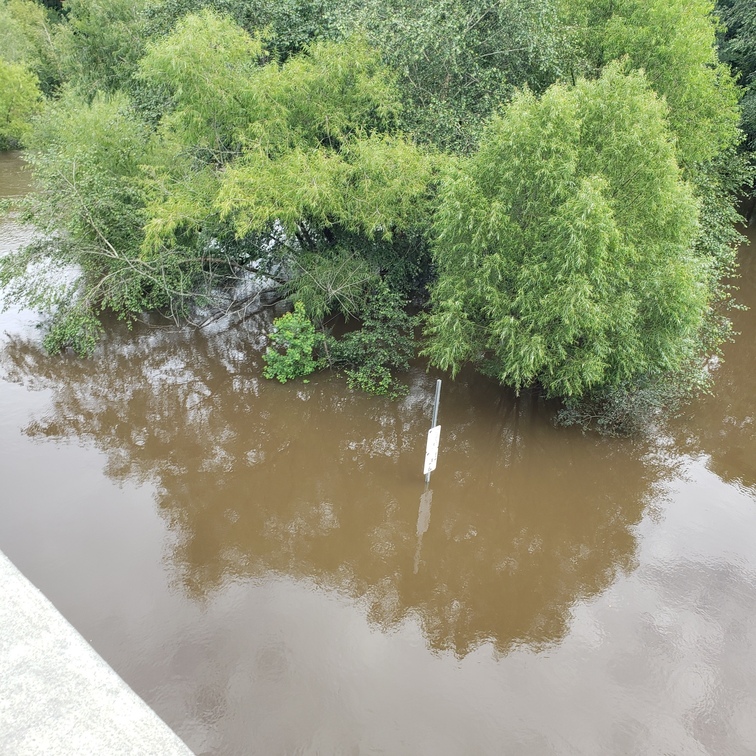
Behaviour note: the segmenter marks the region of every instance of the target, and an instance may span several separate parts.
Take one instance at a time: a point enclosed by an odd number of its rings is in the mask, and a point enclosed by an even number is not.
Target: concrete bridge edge
[[[28,579],[0,551],[0,752],[20,756],[97,756],[101,755],[148,756],[192,756],[192,752],[158,716],[117,674]]]

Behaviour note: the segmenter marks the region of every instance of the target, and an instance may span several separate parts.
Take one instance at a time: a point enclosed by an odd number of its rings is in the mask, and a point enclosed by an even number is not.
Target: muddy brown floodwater
[[[337,375],[280,385],[261,379],[262,320],[210,333],[112,325],[93,360],[45,356],[33,313],[10,310],[0,320],[0,547],[197,754],[385,754],[392,756],[595,754],[756,754],[756,310],[736,313],[737,339],[716,371],[715,394],[695,402],[651,439],[614,440],[553,427],[553,408],[530,395],[516,397],[472,373],[444,382],[439,419],[443,429],[438,468],[425,495],[422,468],[436,374],[416,366],[408,398],[396,403],[352,393]],[[0,194],[20,194],[27,186],[18,155],[0,156]],[[740,300],[756,305],[756,264],[744,248]],[[7,252],[30,235],[9,217],[0,227],[0,248]]]

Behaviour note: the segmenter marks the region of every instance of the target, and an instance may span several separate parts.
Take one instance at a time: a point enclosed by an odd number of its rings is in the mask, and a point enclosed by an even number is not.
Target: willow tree
[[[250,278],[286,280],[288,294],[303,301],[314,319],[336,309],[359,316],[382,280],[402,295],[424,271],[430,199],[438,161],[397,130],[399,100],[393,75],[363,39],[317,43],[282,63],[269,57],[260,36],[252,36],[230,19],[208,9],[182,18],[171,32],[147,44],[137,67],[138,84],[147,101],[162,103],[162,109],[148,118],[123,91],[89,97],[87,88],[64,87],[59,100],[48,102],[29,139],[39,190],[27,203],[31,215],[44,232],[44,242],[0,260],[0,284],[7,286],[11,299],[54,312],[48,345],[91,351],[99,332],[98,317],[103,308],[129,319],[147,309],[159,308],[181,320],[196,313],[194,303],[243,309],[256,290]],[[76,265],[81,275],[67,286],[40,274],[55,264]]]
[[[111,309],[126,319],[167,303],[172,281],[181,271],[168,275],[141,264],[139,255],[145,217],[141,186],[141,164],[148,162],[149,132],[135,116],[125,95],[99,95],[90,104],[68,89],[59,100],[49,102],[27,137],[28,157],[34,172],[36,191],[25,198],[21,207],[39,231],[37,240],[15,253],[0,258],[0,284],[5,304],[18,303],[50,315],[45,343],[52,352],[71,345],[79,354],[92,350],[101,333],[98,317],[103,309]]]
[[[56,30],[58,18],[56,14],[32,0],[0,0],[0,56],[8,63],[24,64],[38,79],[40,87],[44,93],[49,94],[55,89],[60,79],[54,46],[52,40]]]
[[[53,36],[62,76],[89,99],[97,92],[112,92],[119,89],[130,89],[136,64],[145,49],[145,27],[144,10],[150,4],[145,0],[65,0],[65,22],[58,25]]]
[[[267,58],[260,37],[253,37],[229,19],[207,10],[182,19],[171,34],[151,45],[139,68],[142,80],[169,93],[174,107],[162,117],[160,132],[165,157],[150,181],[144,255],[151,256],[180,250],[210,228],[215,235],[214,248],[240,251],[236,264],[266,258],[268,270],[284,270],[291,292],[305,302],[310,315],[320,316],[333,307],[355,315],[380,275],[400,289],[420,273],[436,159],[405,138],[396,127],[400,105],[394,77],[363,39],[355,37],[340,43],[319,42],[281,64]]]
[[[349,34],[361,29],[397,74],[405,107],[401,115],[402,123],[420,139],[454,152],[469,153],[475,149],[482,125],[499,106],[510,98],[515,88],[525,85],[539,92],[560,77],[570,53],[567,29],[560,16],[560,0],[346,0],[335,4],[330,16],[337,19],[336,25]]]
[[[716,158],[723,151],[738,141],[738,91],[728,67],[720,63],[717,55],[716,36],[718,26],[713,0],[613,0],[609,3],[590,0],[569,0],[566,7],[571,15],[569,21],[585,57],[584,66],[600,68],[614,60],[624,59],[629,67],[645,71],[650,87],[667,101],[671,128],[676,137],[678,162],[689,172],[701,164]]]
[[[37,77],[23,64],[7,62],[0,57],[0,149],[4,149],[11,145],[20,143],[28,129],[30,118],[39,110],[41,95]]]
[[[609,65],[598,81],[579,80],[575,87],[553,85],[539,98],[526,91],[517,95],[502,116],[495,118],[484,134],[479,152],[466,161],[443,187],[436,223],[435,261],[439,269],[427,328],[429,356],[433,364],[455,372],[470,361],[515,390],[538,383],[550,396],[579,397],[678,369],[694,356],[707,307],[707,262],[690,251],[697,231],[697,204],[676,163],[675,146],[666,122],[667,109],[640,72],[624,73],[618,65]]]
[[[678,159],[686,169],[711,160],[738,141],[738,93],[728,67],[719,63],[715,43],[716,21],[713,16],[714,4],[712,0],[621,0],[604,28],[604,54],[607,61],[627,55],[633,66],[644,70],[653,89],[665,97],[670,109],[669,120],[677,139]]]

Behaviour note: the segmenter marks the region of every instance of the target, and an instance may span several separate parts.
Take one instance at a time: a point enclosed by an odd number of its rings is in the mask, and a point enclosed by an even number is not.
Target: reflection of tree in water
[[[434,378],[417,371],[407,400],[397,404],[348,392],[328,376],[285,386],[259,380],[259,339],[238,331],[208,337],[138,331],[126,337],[113,336],[92,361],[47,358],[35,344],[13,340],[1,358],[9,379],[54,388],[51,410],[26,429],[34,437],[73,437],[92,442],[108,454],[108,474],[117,479],[155,480],[159,509],[178,536],[170,561],[188,595],[202,599],[228,581],[279,573],[334,588],[365,603],[371,621],[388,630],[410,615],[419,618],[431,646],[463,655],[488,639],[503,653],[515,643],[540,645],[559,640],[567,629],[570,605],[607,587],[618,572],[634,566],[634,529],[661,473],[637,444],[584,437],[571,430],[554,431],[544,408],[527,394],[517,400],[479,378],[446,383],[439,416],[443,428],[440,463],[432,479],[433,499],[418,533],[418,508],[423,490],[421,470]]]
[[[712,395],[695,402],[685,411],[685,418],[671,424],[678,446],[692,454],[705,454],[709,458],[708,467],[726,483],[736,482],[756,492],[756,370],[756,266],[753,247],[756,242],[756,228],[750,228],[751,247],[743,249],[740,256],[742,277],[738,282],[739,290],[736,300],[750,307],[748,311],[735,312],[733,319],[736,336],[734,342],[724,347],[725,359],[715,372]]]

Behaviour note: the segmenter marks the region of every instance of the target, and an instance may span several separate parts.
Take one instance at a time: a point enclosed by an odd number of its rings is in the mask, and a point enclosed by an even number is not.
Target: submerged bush
[[[334,365],[343,367],[350,387],[360,389],[372,394],[396,398],[406,393],[408,387],[396,377],[396,373],[408,370],[415,346],[413,335],[414,320],[406,311],[406,303],[400,295],[390,289],[383,281],[368,298],[362,314],[362,327],[358,330],[348,333],[338,341],[333,340],[329,346],[330,358]]]
[[[293,312],[289,312],[274,321],[274,326],[268,337],[272,345],[268,347],[264,355],[266,366],[263,373],[266,378],[279,380],[282,384],[292,379],[309,375],[317,369],[318,363],[313,356],[316,334],[313,324],[306,315],[304,305],[297,301]]]

